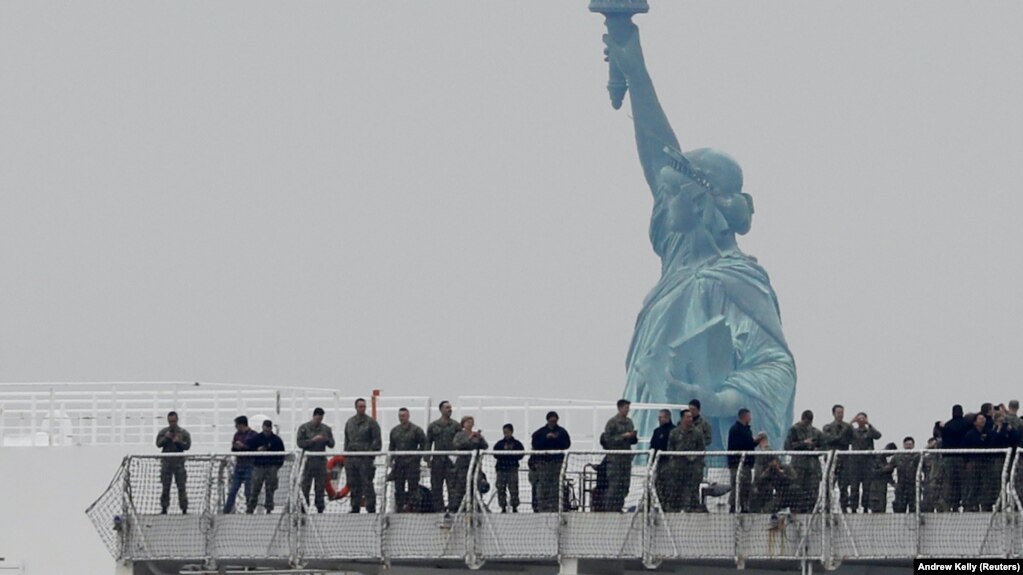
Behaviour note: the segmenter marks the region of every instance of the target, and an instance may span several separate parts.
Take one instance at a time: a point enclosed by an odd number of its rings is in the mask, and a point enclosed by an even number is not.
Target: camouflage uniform
[[[752,507],[753,513],[776,513],[789,504],[791,497],[791,486],[796,482],[796,472],[789,466],[781,464],[777,456],[771,455],[760,455],[756,457]],[[778,462],[777,467],[772,464]]]
[[[848,469],[850,484],[849,507],[854,512],[861,506],[864,512],[872,508],[871,501],[871,489],[875,486],[884,486],[876,481],[876,473],[878,469],[878,462],[876,457],[872,455],[856,455],[849,456]],[[869,424],[865,427],[853,427],[853,438],[851,446],[853,451],[871,451],[875,449],[874,440],[879,439],[882,434]],[[882,468],[885,463],[881,463]]]
[[[894,469],[897,475],[897,480],[893,505],[893,511],[897,513],[916,512],[916,475],[920,461],[920,455],[916,453],[899,453],[894,455],[889,463],[888,468]]]
[[[666,468],[674,480],[665,486],[667,487],[674,483],[674,489],[667,489],[667,493],[658,493],[662,506],[666,512],[687,511],[698,511],[703,509],[699,491],[704,471],[704,457],[701,453],[694,455],[673,455],[668,457],[669,462]],[[703,452],[706,448],[704,433],[694,425],[686,430],[680,425],[669,433],[667,452]]]
[[[618,512],[622,511],[631,484],[631,472],[633,455],[606,455],[605,462],[607,467],[608,485],[604,508],[605,511]],[[631,451],[631,446],[637,443],[638,439],[635,435],[626,438],[622,435],[636,431],[631,418],[616,415],[606,422],[602,443],[607,450],[626,450]]]
[[[392,460],[391,478],[394,484],[396,511],[401,512],[418,510],[420,506],[419,482],[421,469],[421,456],[394,456]],[[427,443],[425,432],[418,426],[408,421],[407,425],[396,425],[389,433],[389,451],[425,451]]]
[[[170,501],[170,492],[171,480],[175,482],[178,492],[178,503],[182,512],[187,514],[188,502],[186,485],[187,481],[186,463],[184,458],[162,458],[160,464],[160,477],[162,488],[160,499],[161,512],[166,514]],[[173,430],[169,426],[160,430],[156,438],[156,446],[161,448],[162,453],[182,453],[189,450],[191,446],[191,440],[189,432],[180,426]],[[173,442],[169,436],[172,431],[175,435]]]
[[[822,473],[819,456],[815,455],[793,455],[791,462],[791,467],[795,474],[794,489],[794,494],[792,498],[792,511],[799,513],[808,513],[812,511],[817,501]],[[801,421],[793,425],[788,432],[785,442],[785,449],[789,451],[819,451],[823,446],[823,434],[816,428]],[[808,445],[805,440],[810,440]]]
[[[825,446],[828,450],[834,450],[837,454],[834,465],[834,480],[839,490],[839,504],[843,511],[850,508],[850,485],[851,481],[848,463],[849,457],[837,452],[847,452],[853,440],[853,428],[850,423],[843,421],[832,421],[822,428]]]
[[[697,418],[694,418],[693,425],[701,434],[704,440],[705,449],[709,449],[712,444],[712,429],[708,420],[701,415]]]
[[[352,511],[358,513],[363,502],[368,513],[376,513],[376,495],[374,482],[375,472],[374,456],[355,456],[349,455],[345,463],[346,473],[350,489],[350,501]],[[344,434],[344,451],[349,452],[367,451],[372,452],[380,451],[382,447],[381,431],[378,423],[367,414],[356,414],[346,422]]]
[[[309,505],[309,488],[315,483],[314,493],[315,505],[318,512],[322,513],[325,508],[326,457],[320,456],[305,457],[300,487],[307,507]],[[330,427],[324,423],[316,424],[311,421],[301,425],[298,429],[296,435],[296,443],[299,448],[309,453],[322,453],[335,446],[335,441]],[[325,442],[313,442],[312,439],[318,435],[322,435],[326,438]]]
[[[454,465],[452,457],[447,455],[436,455],[430,458],[431,495],[434,510],[439,512],[445,510],[444,497],[444,485],[447,484],[448,498],[451,511],[457,511],[460,501],[452,501],[452,492],[454,488]],[[427,429],[427,445],[434,451],[450,451],[454,450],[453,438],[460,429],[459,423],[451,418],[446,419],[440,418],[430,423]]]
[[[930,450],[924,453],[921,488],[923,501],[921,511],[926,512],[944,512],[948,510],[944,497],[945,468],[940,451]]]
[[[889,466],[889,461],[893,455],[879,454],[867,457],[873,462],[873,471],[870,476],[870,482],[869,497],[866,491],[863,496],[867,498],[867,504],[864,510],[868,509],[873,513],[885,513],[887,509],[888,497],[888,485],[895,484],[891,470],[895,468]]]
[[[454,489],[449,489],[449,505],[457,510],[466,493],[471,470],[472,459],[471,455],[459,455],[456,460],[454,472]],[[454,436],[453,443],[456,450],[470,451],[487,449],[489,445],[482,435],[473,437],[469,431],[461,430]]]

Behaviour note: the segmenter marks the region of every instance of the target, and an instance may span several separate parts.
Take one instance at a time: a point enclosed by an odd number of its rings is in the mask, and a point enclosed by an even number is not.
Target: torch
[[[618,18],[630,21],[634,14],[649,12],[649,6],[647,0],[590,0],[589,11],[603,14],[608,22],[613,18]],[[609,77],[607,87],[612,106],[616,110],[620,108],[628,88],[627,80],[624,75],[614,62],[609,57]]]

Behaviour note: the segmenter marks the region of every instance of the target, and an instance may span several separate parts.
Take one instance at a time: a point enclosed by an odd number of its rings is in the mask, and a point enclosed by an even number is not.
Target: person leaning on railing
[[[160,499],[161,514],[166,514],[170,503],[170,490],[171,480],[175,482],[178,492],[178,503],[183,514],[187,513],[188,502],[186,485],[187,481],[186,462],[184,458],[162,458],[160,464],[160,477],[162,488]],[[156,445],[164,453],[182,453],[189,450],[191,446],[191,438],[189,432],[178,425],[178,414],[174,411],[170,411],[167,416],[168,426],[160,430],[156,438]]]

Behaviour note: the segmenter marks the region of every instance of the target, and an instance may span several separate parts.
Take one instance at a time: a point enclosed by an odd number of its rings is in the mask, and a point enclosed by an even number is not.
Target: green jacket
[[[315,424],[311,421],[303,424],[297,429],[296,440],[297,446],[301,449],[312,452],[324,452],[328,448],[334,448],[335,442],[330,426],[323,423]],[[313,442],[312,439],[318,435],[323,435],[327,441]]]
[[[461,427],[459,423],[453,419],[449,419],[446,423],[443,419],[437,419],[429,424],[426,434],[428,447],[436,451],[450,451],[455,449],[454,444],[454,437]]]
[[[404,427],[400,424],[395,426],[390,432],[389,437],[389,451],[424,451],[427,446],[427,440],[425,432],[418,426],[413,423],[409,422],[408,426]]]
[[[799,421],[791,427],[785,441],[785,451],[818,451],[824,449],[824,438],[822,432],[811,425],[807,425]],[[820,463],[818,458],[805,456],[793,456],[791,463],[792,468],[820,470]],[[809,438],[810,442],[806,442]]]
[[[630,450],[632,445],[638,443],[638,438],[634,435],[627,438],[621,436],[627,433],[635,432],[634,424],[630,418],[616,415],[606,423],[604,432],[602,436],[602,444],[606,450]]]
[[[845,421],[839,422],[833,421],[823,426],[822,432],[826,448],[841,451],[848,450],[853,440],[853,429],[851,424]]]
[[[179,427],[174,431],[175,437],[172,441],[169,436],[172,431],[169,426],[160,430],[156,438],[156,445],[164,453],[178,453],[188,451],[191,446],[191,438],[189,432],[183,428]]]
[[[344,434],[344,451],[380,451],[382,447],[381,433],[379,424],[369,416],[364,414],[352,416],[346,423]]]
[[[878,431],[869,423],[863,428],[853,427],[853,440],[851,445],[853,450],[860,450],[871,451],[875,449],[874,440],[882,438],[882,434]]]

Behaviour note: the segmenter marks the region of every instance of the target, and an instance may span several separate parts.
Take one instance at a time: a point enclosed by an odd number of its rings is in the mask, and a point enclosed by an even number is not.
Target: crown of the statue
[[[663,150],[668,157],[671,167],[708,190],[714,194],[727,194],[740,193],[742,188],[742,171],[737,162],[725,153],[708,148],[696,149],[685,154],[670,146],[665,146]]]

